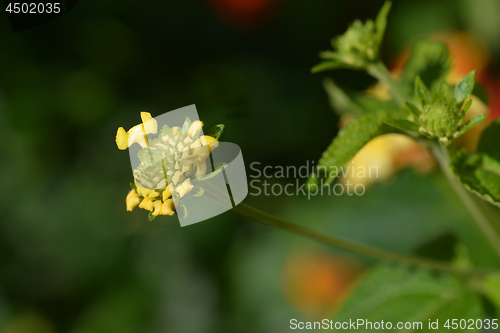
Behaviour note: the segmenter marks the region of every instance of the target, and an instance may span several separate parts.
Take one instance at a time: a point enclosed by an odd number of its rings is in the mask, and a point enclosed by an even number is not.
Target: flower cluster
[[[147,134],[157,134],[157,121],[148,113],[142,111],[141,116],[143,123],[133,127],[127,132],[121,127],[117,130],[116,142],[119,149],[126,149],[134,143],[140,144],[142,148],[138,153],[140,163],[134,170],[134,183],[126,199],[127,210],[132,211],[136,206],[149,211],[152,216],[163,215],[173,215],[176,207],[182,207],[181,199],[196,188],[191,181],[205,176],[207,169],[206,160],[214,148],[218,147],[219,142],[215,137],[202,134],[203,123],[199,120],[192,122],[187,117],[182,127],[169,127],[165,124],[157,138],[149,140]]]

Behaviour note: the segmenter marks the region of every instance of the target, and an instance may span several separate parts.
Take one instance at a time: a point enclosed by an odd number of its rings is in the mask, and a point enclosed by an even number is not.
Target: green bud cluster
[[[480,123],[487,117],[483,114],[474,116],[465,124],[462,124],[466,113],[469,109],[472,103],[470,96],[474,87],[475,79],[475,70],[466,76],[453,90],[446,82],[442,82],[438,89],[432,95],[419,76],[415,81],[415,94],[421,105],[421,109],[411,103],[406,103],[409,110],[413,113],[415,122],[403,119],[389,120],[385,122],[390,125],[404,130],[417,132],[426,137],[432,139],[437,138],[442,146],[450,146],[452,138],[456,138],[464,134],[467,130]]]
[[[380,11],[375,21],[370,19],[363,23],[359,20],[354,21],[343,35],[337,37],[332,40],[333,51],[329,51],[321,52],[320,55],[325,61],[319,64],[312,69],[313,72],[342,67],[357,69],[365,69],[371,63],[378,61],[379,55],[379,50],[385,30],[386,24],[386,18],[391,6],[391,2],[386,2]]]

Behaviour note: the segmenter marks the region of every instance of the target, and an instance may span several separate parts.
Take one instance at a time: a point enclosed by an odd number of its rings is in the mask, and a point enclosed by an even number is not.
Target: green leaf
[[[472,99],[469,99],[465,104],[463,107],[462,111],[462,115],[465,115],[470,108],[470,107],[472,104]]]
[[[416,106],[410,103],[406,102],[406,105],[409,110],[418,118],[422,113]]]
[[[389,13],[392,4],[390,1],[386,1],[383,6],[380,10],[375,20],[375,23],[377,40],[379,46],[382,41],[386,29],[387,21],[387,17]]]
[[[486,170],[497,174],[500,175],[500,161],[497,160],[485,154],[483,154],[482,159],[482,167]]]
[[[341,168],[367,143],[372,139],[383,134],[394,132],[392,128],[384,124],[384,120],[389,117],[387,112],[379,111],[379,112],[366,114],[354,120],[344,129],[340,131],[338,135],[329,146],[323,154],[318,163],[317,171],[321,172],[321,175],[315,174],[311,175],[308,184],[311,186],[318,183],[319,179],[326,178],[324,185],[330,184],[337,176]],[[326,168],[326,176],[323,174]]]
[[[417,124],[405,119],[390,119],[383,121],[387,124],[393,127],[406,131],[419,132],[419,127]]]
[[[417,76],[415,80],[415,92],[416,96],[420,99],[422,106],[427,105],[425,104],[430,104],[431,100],[431,96],[429,91],[419,76]]]
[[[328,70],[334,69],[345,68],[345,66],[343,63],[336,61],[323,61],[311,68],[311,73],[315,73]]]
[[[220,136],[221,136],[225,126],[223,124],[219,124],[214,126],[204,133],[204,135],[210,136],[218,140]]]
[[[474,193],[484,200],[500,207],[500,175],[491,171],[493,163],[490,161],[485,163],[484,161],[486,154],[478,153],[468,157],[466,152],[463,149],[455,154],[452,159],[451,168],[461,184],[468,190],[473,193]]]
[[[498,118],[488,126],[482,133],[480,140],[478,144],[477,152],[480,152],[486,154],[490,157],[500,161],[500,151],[499,147],[500,139],[500,118]]]
[[[475,81],[475,77],[476,71],[473,71],[466,76],[465,76],[459,84],[455,87],[454,96],[455,99],[458,104],[462,103],[469,97],[473,90]]]
[[[479,181],[484,188],[489,192],[493,198],[496,198],[497,204],[500,200],[500,176],[497,172],[492,172],[484,168],[477,168],[475,171],[475,176]]]
[[[204,190],[202,187],[198,186],[194,186],[192,190],[190,192],[193,196],[198,197],[203,195],[205,191]]]
[[[450,53],[445,43],[442,42],[432,41],[426,38],[421,38],[413,41],[411,54],[404,66],[401,76],[401,83],[406,92],[409,94],[413,93],[414,89],[414,81],[417,76],[419,76],[427,87],[432,88],[435,83],[445,80],[451,69],[452,63]]]
[[[447,81],[443,81],[439,84],[439,88],[437,96],[433,97],[435,98],[438,97],[438,100],[444,100],[450,103],[453,97],[452,94],[451,87],[445,82]]]
[[[481,114],[474,116],[464,125],[467,130],[483,122],[487,117],[487,115],[485,114]]]
[[[202,181],[209,179],[214,177],[224,170],[227,166],[227,163],[222,163],[215,167],[214,171],[204,176],[197,179],[197,180]]]
[[[441,277],[436,277],[425,271],[419,271],[411,272],[403,268],[380,266],[372,270],[333,318],[333,322],[355,321],[362,318],[366,323],[356,327],[356,332],[375,332],[374,327],[366,326],[367,322],[375,323],[383,321],[392,323],[391,332],[416,332],[420,331],[447,332],[443,327],[447,320],[452,318],[477,320],[483,316],[479,297],[473,292],[465,287],[457,280],[449,276]],[[410,329],[396,328],[397,322],[421,323],[422,326],[415,326]],[[429,330],[429,322],[439,321],[439,330]],[[477,331],[474,328],[471,332]]]

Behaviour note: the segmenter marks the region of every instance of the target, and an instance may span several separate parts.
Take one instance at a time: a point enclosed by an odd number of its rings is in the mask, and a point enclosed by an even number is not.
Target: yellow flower
[[[127,197],[127,209],[132,210],[135,206],[150,211],[152,215],[173,215],[175,211],[173,198],[177,204],[182,204],[181,198],[193,190],[194,186],[191,181],[205,175],[207,171],[206,160],[213,149],[217,148],[219,144],[218,140],[210,136],[201,136],[203,124],[200,120],[192,122],[187,118],[182,127],[169,128],[166,124],[155,139],[148,140],[147,134],[155,134],[158,130],[158,125],[149,113],[141,112],[142,123],[133,127],[127,132],[122,128],[118,129],[116,140],[119,149],[126,149],[136,142],[146,149],[138,151],[139,165],[134,169],[135,191],[131,191]]]
[[[145,197],[139,205],[139,208],[145,209],[146,210],[153,211],[154,207],[153,203],[151,199],[152,198],[147,197],[146,199]]]
[[[132,189],[128,194],[126,198],[126,201],[127,211],[131,211],[139,204],[141,200],[134,189]]]
[[[124,150],[131,146],[132,144],[137,142],[143,147],[148,147],[149,145],[147,137],[147,134],[157,134],[157,124],[156,120],[152,117],[150,113],[146,112],[141,112],[142,123],[133,127],[128,131],[126,132],[123,127],[120,127],[117,132],[115,141],[117,145],[120,150]]]
[[[153,202],[154,210],[151,214],[155,216],[162,215],[168,215],[170,216],[174,214],[173,205],[173,199],[169,199],[164,202],[161,202],[160,200]]]

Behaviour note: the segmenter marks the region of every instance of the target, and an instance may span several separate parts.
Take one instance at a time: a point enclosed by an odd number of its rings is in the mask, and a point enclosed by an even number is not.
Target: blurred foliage
[[[127,155],[117,150],[113,139],[118,125],[135,125],[137,111],[149,111],[153,116],[194,103],[207,128],[224,122],[224,139],[241,146],[247,166],[254,161],[272,165],[304,165],[306,160],[317,160],[337,130],[338,117],[331,112],[321,85],[322,77],[310,75],[309,70],[331,36],[343,32],[350,20],[375,16],[383,1],[338,1],[260,0],[262,11],[231,0],[126,3],[112,0],[92,3],[84,1],[64,16],[38,27],[13,34],[4,15],[0,19],[0,162],[0,332],[48,333],[53,332],[278,332],[287,331],[290,318],[309,318],[310,314],[289,300],[283,285],[284,266],[298,252],[318,249],[317,244],[247,221],[231,213],[182,229],[173,219],[161,218],[149,223],[141,212],[126,213],[124,200],[132,177]],[[473,264],[493,265],[485,255],[490,249],[465,220],[462,207],[446,198],[449,190],[440,177],[423,178],[407,170],[388,184],[378,184],[362,197],[319,197],[309,201],[303,197],[250,197],[246,200],[277,214],[336,235],[406,253],[414,252],[425,240],[447,232],[457,234],[468,247]],[[441,29],[468,28],[484,34],[498,57],[498,41],[495,23],[480,16],[498,17],[493,0],[486,9],[472,1],[450,0],[439,2],[414,0],[394,3],[383,58],[392,59],[417,35]],[[340,71],[332,76],[352,89],[364,89],[373,81],[363,74]],[[334,251],[330,257],[335,263],[340,252]],[[401,233],[411,237],[403,241]]]

